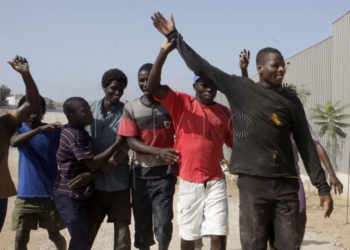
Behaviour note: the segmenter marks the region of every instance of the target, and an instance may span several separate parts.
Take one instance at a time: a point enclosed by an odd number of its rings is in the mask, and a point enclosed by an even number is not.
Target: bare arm
[[[54,123],[41,126],[26,133],[21,134],[15,133],[17,134],[13,135],[10,141],[10,145],[13,147],[17,147],[21,146],[29,141],[35,136],[39,133],[43,131],[51,131],[56,130],[61,128],[61,124],[58,122]]]
[[[178,160],[178,156],[177,155],[178,151],[172,148],[163,148],[165,149],[150,146],[146,144],[134,137],[127,137],[127,140],[128,144],[132,150],[145,153],[154,155],[158,155],[163,159],[169,163],[174,163]]]
[[[317,143],[316,146],[317,152],[322,162],[326,168],[329,174],[329,180],[331,188],[332,188],[332,186],[336,187],[334,189],[336,195],[337,193],[337,191],[340,195],[343,191],[343,185],[336,176],[335,172],[333,168],[326,152],[323,147],[320,143]]]
[[[158,31],[164,35],[168,35],[174,32],[173,38],[176,38],[176,48],[190,70],[191,70],[202,79],[206,82],[214,84],[218,89],[225,94],[227,86],[232,84],[236,84],[240,78],[234,75],[230,75],[211,65],[194,51],[193,49],[184,42],[181,36],[177,32],[175,27],[175,23],[172,15],[170,16],[169,21],[164,18],[161,13],[157,12],[151,17],[154,26]]]
[[[15,70],[21,74],[26,87],[26,100],[24,104],[22,105],[17,110],[17,120],[18,124],[21,124],[26,121],[33,111],[37,108],[40,103],[39,94],[37,87],[30,73],[29,68],[28,62],[25,57],[17,56],[11,61],[7,61],[12,67]]]
[[[68,182],[69,187],[72,189],[78,189],[88,184],[89,183],[98,176],[101,175],[106,174],[108,173],[122,161],[123,161],[128,153],[129,147],[126,143],[124,145],[120,147],[118,151],[113,154],[113,155],[103,167],[98,169],[94,172],[86,172],[79,175],[75,177]]]
[[[175,42],[174,38],[170,43],[167,39],[162,43],[161,49],[158,55],[149,75],[148,81],[147,84],[148,89],[156,96],[160,99],[164,99],[166,96],[168,92],[168,88],[165,87],[160,84],[162,68],[168,55],[175,47]]]
[[[102,169],[115,152],[122,146],[125,144],[125,139],[122,137],[118,135],[116,140],[115,143],[103,152],[97,155],[92,158],[86,159],[83,160],[83,163],[93,172],[94,172],[101,168]]]

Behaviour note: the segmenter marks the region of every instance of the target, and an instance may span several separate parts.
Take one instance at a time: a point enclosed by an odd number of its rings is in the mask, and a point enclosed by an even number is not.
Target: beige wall
[[[62,124],[66,124],[68,122],[66,117],[63,112],[47,112],[44,117],[44,119],[43,121],[47,123],[56,123],[54,122],[58,121]]]

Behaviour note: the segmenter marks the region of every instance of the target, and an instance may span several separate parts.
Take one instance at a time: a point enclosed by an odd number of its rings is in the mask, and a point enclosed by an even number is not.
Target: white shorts
[[[196,183],[190,182],[180,179],[177,208],[178,212],[177,220],[179,225],[180,235],[184,240],[191,241],[198,239],[204,235],[217,235],[221,236],[228,235],[229,228],[228,225],[228,205],[226,191],[226,184],[224,179],[221,179],[207,182],[205,187],[204,183]]]

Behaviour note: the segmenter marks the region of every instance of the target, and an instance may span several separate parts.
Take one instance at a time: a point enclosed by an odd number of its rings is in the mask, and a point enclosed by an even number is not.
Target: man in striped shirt
[[[89,199],[92,195],[94,190],[94,183],[90,182],[85,185],[75,189],[71,188],[70,182],[76,177],[84,173],[91,172],[95,175],[102,173],[106,173],[109,171],[108,160],[119,148],[123,144],[123,140],[119,136],[115,143],[103,152],[94,156],[92,149],[91,138],[84,127],[93,123],[93,116],[89,105],[82,97],[73,97],[66,100],[63,106],[64,112],[68,120],[68,124],[64,125],[62,129],[58,151],[56,155],[59,169],[58,176],[54,186],[54,198],[56,206],[69,231],[71,238],[69,246],[69,250],[89,250],[88,235],[88,209]]]
[[[132,203],[135,222],[135,247],[144,250],[149,250],[151,245],[155,243],[153,237],[153,230],[159,245],[159,250],[164,250],[168,249],[171,239],[173,229],[172,225],[173,213],[173,197],[175,190],[176,177],[168,173],[168,164],[177,161],[176,151],[172,148],[174,144],[174,129],[171,118],[166,108],[153,98],[146,86],[149,73],[153,64],[147,63],[140,68],[138,74],[139,86],[144,95],[143,96],[128,103],[124,106],[123,117],[118,132],[119,135],[126,137],[130,148],[135,151],[135,158],[132,165],[134,181],[132,191]]]

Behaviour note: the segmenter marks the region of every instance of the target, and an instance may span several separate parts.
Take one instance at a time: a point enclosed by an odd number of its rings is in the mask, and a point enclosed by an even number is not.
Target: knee
[[[211,246],[213,247],[217,247],[217,249],[224,249],[226,245],[226,236],[212,235],[211,236]]]

